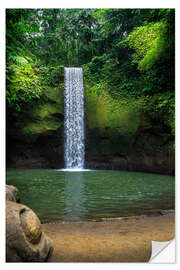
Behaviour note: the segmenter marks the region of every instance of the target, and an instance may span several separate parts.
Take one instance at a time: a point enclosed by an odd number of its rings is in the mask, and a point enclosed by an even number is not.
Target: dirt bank
[[[169,213],[164,216],[136,217],[126,218],[122,220],[116,221],[89,222],[83,223],[61,224],[43,224],[43,229],[48,236],[50,236],[54,243],[54,252],[50,262],[148,262],[151,256],[151,241],[167,241],[173,239],[175,230],[174,221],[174,213]]]

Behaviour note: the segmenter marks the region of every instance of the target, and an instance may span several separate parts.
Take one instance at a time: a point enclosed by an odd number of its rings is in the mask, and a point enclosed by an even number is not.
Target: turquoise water
[[[17,186],[20,192],[21,203],[26,205],[34,210],[41,220],[52,221],[71,221],[88,220],[113,217],[120,217],[133,215],[150,214],[154,213],[162,209],[174,209],[174,193],[175,185],[173,176],[130,172],[114,171],[90,171],[74,172],[50,170],[7,170],[7,184]]]

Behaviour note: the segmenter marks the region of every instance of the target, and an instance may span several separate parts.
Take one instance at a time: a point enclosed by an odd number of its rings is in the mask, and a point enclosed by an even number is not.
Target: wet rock
[[[160,212],[160,215],[164,215],[163,216],[168,214],[168,211],[164,210],[160,210],[159,214]]]
[[[20,197],[19,190],[15,187],[11,185],[6,185],[6,200],[17,202],[20,202]]]
[[[6,203],[6,262],[41,262],[48,261],[52,253],[53,249],[53,245],[51,239],[45,235],[42,231],[41,224],[38,218],[34,212],[29,208],[27,206],[10,201],[7,200]]]

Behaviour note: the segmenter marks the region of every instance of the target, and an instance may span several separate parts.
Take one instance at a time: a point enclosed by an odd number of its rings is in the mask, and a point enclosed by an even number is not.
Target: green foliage
[[[82,66],[83,70],[86,89],[86,97],[88,124],[93,129],[98,129],[102,134],[115,131],[128,138],[128,134],[135,134],[142,123],[143,116],[148,117],[150,123],[149,128],[158,122],[169,136],[174,135],[174,96],[175,82],[174,78],[175,68],[175,58],[174,54],[175,40],[175,14],[174,9],[7,9],[6,31],[7,89],[7,97],[8,111],[13,115],[14,119],[18,119],[20,115],[26,117],[26,108],[39,102],[41,110],[35,112],[39,117],[36,121],[42,121],[42,126],[37,123],[25,128],[24,133],[30,129],[36,131],[47,127],[47,119],[58,112],[63,113],[62,95],[63,89],[64,66]],[[54,105],[54,109],[50,105],[49,99]],[[21,114],[16,111],[21,109]]]
[[[43,84],[52,87],[57,87],[62,80],[63,80],[64,72],[64,66],[60,65],[56,66],[41,66],[41,72],[43,80]]]
[[[36,68],[35,72],[35,61],[31,55],[31,54],[27,52],[28,35],[32,34],[33,32],[38,30],[37,17],[34,16],[34,10],[30,9],[7,9],[6,12],[6,49],[6,94],[8,105],[15,110],[20,111],[25,104],[30,103],[34,100],[39,99],[41,94],[42,89],[40,77]]]
[[[170,136],[174,136],[175,134],[175,104],[174,95],[171,93],[167,93],[162,96],[159,92],[158,94],[153,95],[153,97],[149,96],[147,96],[145,101],[144,112],[150,117],[157,123],[159,123],[159,125],[161,125],[166,129]]]
[[[166,48],[166,40],[164,39],[164,35],[166,31],[167,27],[167,24],[165,20],[161,20],[161,21],[154,23],[150,23],[144,26],[141,26],[137,28],[132,32],[131,32],[125,40],[120,43],[123,44],[128,44],[129,47],[134,49],[135,53],[132,54],[132,58],[134,63],[138,63],[138,66],[140,70],[147,70],[151,68],[158,60],[163,54]]]
[[[7,77],[6,75],[7,82],[6,86],[7,88],[6,92],[7,98],[9,105],[14,106],[19,110],[22,103],[31,102],[33,98],[34,99],[40,98],[41,92],[41,88],[40,79],[36,73],[35,73],[32,60],[28,57],[16,56],[11,56],[13,57],[9,58],[10,62],[7,66]]]
[[[14,56],[26,56],[26,46],[33,35],[34,34],[39,30],[39,17],[34,15],[37,14],[36,10],[32,9],[6,9],[6,51],[7,61],[9,61],[9,57]]]
[[[42,27],[41,32],[42,36],[37,36],[37,40],[40,47],[33,50],[33,51],[41,60],[46,66],[48,65],[55,66],[59,65],[70,66],[78,66],[86,62],[87,63],[91,58],[97,50],[96,47],[98,45],[96,39],[97,28],[98,26],[96,21],[92,15],[95,10],[87,9],[42,9],[41,24]]]

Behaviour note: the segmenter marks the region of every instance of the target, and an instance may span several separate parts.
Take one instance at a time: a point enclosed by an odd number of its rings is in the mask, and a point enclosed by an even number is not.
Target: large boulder
[[[11,201],[6,200],[6,262],[41,262],[48,261],[52,253],[53,249],[53,245],[51,239],[45,235],[42,231],[41,224],[37,216],[31,209],[24,205]]]
[[[10,185],[6,185],[6,200],[17,202],[21,201],[20,200],[20,196],[19,191],[15,186]]]

